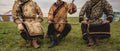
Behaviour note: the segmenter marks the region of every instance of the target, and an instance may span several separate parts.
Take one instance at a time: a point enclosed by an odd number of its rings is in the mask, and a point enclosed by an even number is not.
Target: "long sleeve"
[[[52,21],[53,19],[53,15],[54,9],[54,5],[52,5],[49,11],[48,16],[48,21]]]
[[[104,11],[107,16],[107,20],[111,22],[113,21],[113,9],[111,5],[106,1],[105,2]]]
[[[12,16],[15,22],[16,19],[19,19],[18,15],[19,17],[18,11],[19,13],[19,7],[17,2],[16,0],[13,6],[12,12]]]
[[[43,17],[43,15],[42,11],[39,6],[38,6],[36,2],[34,2],[35,4],[36,11],[39,16],[40,14],[40,17]]]
[[[79,14],[79,22],[83,21],[84,20],[84,16],[87,8],[88,6],[88,0],[83,6],[81,9],[80,13]]]

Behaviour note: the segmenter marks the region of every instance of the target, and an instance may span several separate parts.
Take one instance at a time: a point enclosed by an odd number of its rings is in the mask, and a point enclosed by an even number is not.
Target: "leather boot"
[[[31,42],[32,44],[31,40],[26,40],[26,44],[25,47],[30,47],[32,45]]]
[[[48,48],[52,48],[52,47],[56,46],[56,42],[55,38],[56,40],[55,36],[51,35],[48,37],[50,37],[50,41],[51,41],[49,46],[48,47]]]
[[[56,45],[58,45],[61,41],[61,40],[66,37],[63,36],[58,36],[56,42],[57,42]]]
[[[37,39],[33,39],[32,42],[33,47],[36,48],[40,48],[40,46],[38,44]]]
[[[99,45],[99,39],[97,38],[95,38],[95,45],[99,46],[97,45]]]
[[[94,42],[93,38],[90,38],[89,36],[88,40],[88,44],[86,45],[91,46],[95,45],[94,44]]]
[[[56,46],[56,45],[55,41],[52,41],[48,47],[48,48],[52,48],[52,47]]]

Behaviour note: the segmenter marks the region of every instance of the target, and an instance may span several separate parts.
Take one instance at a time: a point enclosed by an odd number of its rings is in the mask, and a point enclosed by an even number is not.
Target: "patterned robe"
[[[108,2],[107,0],[101,0],[98,2],[93,2],[90,0],[89,2],[88,0],[82,8],[80,13],[79,14],[79,22],[84,21],[82,20],[86,20],[84,18],[84,14],[87,18],[87,20],[89,24],[88,25],[82,24],[81,27],[83,36],[87,35],[85,34],[87,33],[91,35],[95,35],[95,36],[96,38],[97,36],[96,35],[103,35],[104,36],[99,36],[102,37],[106,37],[104,35],[109,35],[108,36],[110,35],[110,24],[109,23],[107,24],[102,24],[103,19],[102,21],[101,18],[103,15],[104,12],[107,16],[107,20],[111,22],[112,22],[113,16],[113,11],[112,7]],[[95,1],[97,0],[93,0]]]
[[[76,12],[77,10],[76,6],[73,4],[75,6],[72,6],[66,2],[63,1],[64,3],[60,9],[55,16],[53,15],[55,10],[56,10],[56,9],[58,5],[55,3],[52,5],[49,11],[48,16],[48,20],[55,22],[57,24],[54,24],[56,30],[60,32],[62,32],[65,26],[64,22],[65,23],[67,23],[67,15],[68,13],[72,14]],[[58,24],[61,23],[62,23],[63,21],[63,24]],[[73,7],[74,7],[74,8],[73,9]]]
[[[35,15],[43,15],[41,10],[37,4],[35,4],[37,3],[31,0],[24,4],[26,5],[22,6],[23,13],[24,17],[21,17],[20,13],[21,15],[20,11],[20,7],[19,7],[21,3],[21,2],[17,0],[18,1],[15,1],[12,11],[12,15],[14,19],[14,20],[22,18],[24,20],[26,20],[24,22],[26,25],[29,32],[30,36],[43,35],[43,29],[39,21],[38,23],[37,20],[39,20],[37,16]],[[18,28],[19,30],[23,30],[24,29],[22,25],[23,24],[18,24]]]
[[[85,14],[88,19],[93,19],[91,20],[95,19],[98,19],[102,17],[104,12],[107,16],[107,21],[108,19],[111,23],[113,15],[113,11],[112,6],[108,3],[109,2],[105,0],[101,0],[97,3],[93,3],[92,1],[87,1],[83,7],[82,8],[80,13],[79,14],[80,21],[83,21],[84,20],[84,16]]]

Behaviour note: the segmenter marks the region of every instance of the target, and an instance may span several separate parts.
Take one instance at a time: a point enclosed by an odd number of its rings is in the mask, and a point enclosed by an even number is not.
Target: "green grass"
[[[60,45],[50,49],[47,48],[49,44],[49,42],[48,44],[49,40],[50,39],[46,38],[42,41],[44,42],[40,44],[41,46],[42,47],[38,49],[34,49],[33,47],[28,48],[20,47],[25,44],[25,42],[21,37],[19,34],[18,30],[17,29],[17,25],[13,22],[0,22],[0,51],[120,51],[120,22],[115,22],[111,23],[111,36],[112,34],[111,38],[102,40],[100,43],[100,45],[98,46],[87,47],[82,38],[81,30],[80,25],[81,24],[76,25],[72,25],[72,29],[71,31],[66,38],[62,40],[63,41],[59,44]],[[48,19],[44,18],[44,22],[42,22],[42,24],[44,28],[44,32],[46,33],[48,24],[47,23],[46,24],[47,20]],[[68,18],[68,21],[72,23],[78,23],[78,18]]]

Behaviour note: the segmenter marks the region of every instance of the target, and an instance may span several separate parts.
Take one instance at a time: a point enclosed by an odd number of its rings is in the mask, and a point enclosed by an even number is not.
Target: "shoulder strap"
[[[25,4],[29,2],[30,1],[27,1],[19,5],[20,11],[20,13],[19,13],[22,19],[24,19],[23,9],[22,8]],[[28,38],[30,35],[29,34],[29,32],[26,25],[24,24],[26,23],[22,23],[22,25],[24,28],[24,30]],[[24,21],[26,20],[21,20]],[[31,38],[29,38],[29,39],[30,39]]]
[[[55,16],[62,7],[63,6],[65,2],[63,0],[62,3],[58,5],[54,12],[53,13],[54,18]]]
[[[24,5],[28,2],[30,1],[27,1],[19,5],[20,11],[20,13],[19,13],[22,19],[24,19],[23,8]]]

